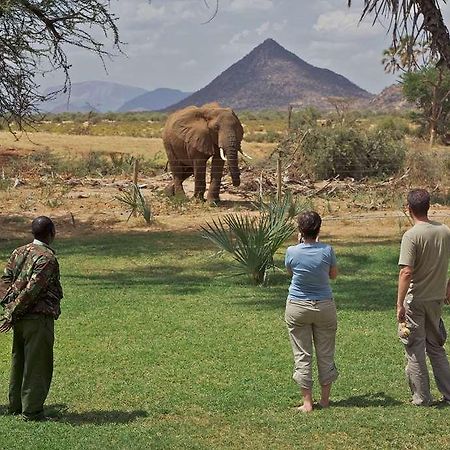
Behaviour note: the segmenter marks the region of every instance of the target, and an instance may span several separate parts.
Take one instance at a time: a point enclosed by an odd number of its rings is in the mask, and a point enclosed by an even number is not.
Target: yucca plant
[[[291,195],[286,195],[281,202],[274,200],[261,205],[259,216],[253,217],[237,214],[229,214],[220,219],[207,223],[203,230],[203,236],[218,246],[221,250],[230,253],[235,260],[242,266],[254,284],[265,284],[268,269],[274,266],[273,259],[274,254],[286,239],[290,237],[295,230],[294,217],[300,211],[300,206],[293,203]]]
[[[142,193],[138,185],[133,183],[130,187],[123,190],[121,194],[114,197],[119,201],[124,204],[128,206],[130,213],[127,220],[128,221],[133,214],[141,215],[148,225],[153,221],[153,216],[150,205]]]

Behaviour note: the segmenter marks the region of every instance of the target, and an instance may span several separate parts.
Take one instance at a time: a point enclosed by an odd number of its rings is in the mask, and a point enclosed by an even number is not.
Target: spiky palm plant
[[[269,203],[262,205],[259,216],[253,217],[237,214],[228,214],[221,219],[215,220],[203,227],[203,236],[218,246],[221,250],[229,253],[244,269],[244,273],[247,273],[254,284],[263,284],[266,280],[267,272],[269,268],[273,267],[273,257],[275,253],[285,240],[291,236],[295,230],[294,218],[300,207],[294,204],[290,196],[286,196],[281,202],[273,200]]]
[[[130,212],[127,222],[133,214],[141,215],[148,225],[152,222],[153,218],[151,207],[147,200],[142,193],[138,185],[133,183],[130,187],[123,190],[121,194],[114,197],[119,201],[127,206]]]

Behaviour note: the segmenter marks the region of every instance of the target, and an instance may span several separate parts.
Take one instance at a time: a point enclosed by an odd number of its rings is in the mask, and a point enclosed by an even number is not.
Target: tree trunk
[[[437,2],[428,0],[415,0],[418,7],[424,19],[423,25],[425,30],[431,34],[432,38],[432,48],[437,49],[446,66],[450,69],[450,33],[444,22],[442,15]]]
[[[430,150],[433,146],[435,141],[436,132],[436,129],[434,125],[435,124],[432,124],[430,130],[430,138],[429,142]]]

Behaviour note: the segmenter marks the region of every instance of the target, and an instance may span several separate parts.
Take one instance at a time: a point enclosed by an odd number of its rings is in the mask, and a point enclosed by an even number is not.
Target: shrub
[[[149,226],[153,220],[153,215],[151,207],[149,203],[142,193],[140,188],[134,182],[130,187],[123,190],[121,194],[115,197],[117,200],[126,206],[129,212],[128,221],[133,214],[142,216]]]
[[[409,180],[412,186],[420,186],[432,188],[436,188],[436,186],[450,186],[450,156],[449,156],[442,152],[435,152],[423,151],[419,149],[415,149],[407,152],[405,162],[406,167],[409,169]]]
[[[291,125],[292,129],[306,129],[313,128],[317,126],[317,120],[321,119],[322,115],[320,111],[313,107],[307,107],[301,110],[293,111],[291,119]]]
[[[395,133],[384,131],[366,131],[340,126],[335,128],[312,129],[306,136],[298,152],[294,157],[294,164],[290,166],[314,179],[324,179],[337,176],[344,177],[352,177],[358,179],[366,177],[377,177],[389,175],[397,172],[402,166],[405,154],[405,146],[403,141],[398,139]],[[290,147],[295,147],[300,137],[296,137],[291,140]]]
[[[376,127],[377,130],[386,132],[391,133],[394,138],[401,139],[412,132],[411,131],[408,120],[404,118],[392,116],[384,116],[379,122]]]
[[[291,195],[286,195],[281,202],[274,200],[267,204],[261,204],[260,216],[254,217],[237,214],[228,214],[221,219],[215,220],[203,227],[203,236],[218,246],[221,250],[229,253],[244,269],[254,284],[263,284],[266,280],[268,268],[273,267],[273,257],[275,253],[285,240],[291,236],[295,230],[294,217],[303,207],[293,203]]]

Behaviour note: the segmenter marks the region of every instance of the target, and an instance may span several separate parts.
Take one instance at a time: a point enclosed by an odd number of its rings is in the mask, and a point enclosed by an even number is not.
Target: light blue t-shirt
[[[285,267],[290,268],[293,274],[289,290],[288,299],[295,300],[326,300],[332,298],[332,292],[329,281],[329,272],[331,267],[336,265],[336,257],[331,246],[320,242],[310,244],[302,243],[297,245],[288,247],[285,258]]]

